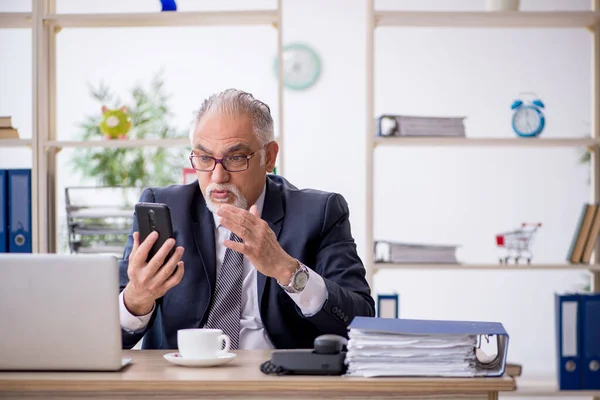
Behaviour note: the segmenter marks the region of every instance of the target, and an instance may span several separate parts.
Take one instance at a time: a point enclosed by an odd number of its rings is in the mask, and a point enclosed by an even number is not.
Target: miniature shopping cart
[[[517,265],[521,258],[526,259],[529,265],[533,256],[530,247],[533,237],[542,224],[540,223],[522,223],[519,229],[509,232],[501,233],[496,236],[496,243],[499,249],[499,260],[500,264],[508,264],[512,258]]]

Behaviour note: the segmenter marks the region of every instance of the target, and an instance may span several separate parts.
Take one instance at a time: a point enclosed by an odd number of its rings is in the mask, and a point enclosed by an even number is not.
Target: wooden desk
[[[359,378],[353,377],[275,376],[262,374],[258,366],[269,358],[269,351],[238,351],[238,357],[228,364],[211,368],[189,368],[170,364],[161,356],[168,351],[131,351],[124,351],[124,357],[132,357],[134,363],[117,372],[0,372],[0,398],[20,399],[25,398],[51,399],[62,398],[122,399],[155,398],[188,399],[209,398],[213,399],[234,398],[254,399],[323,398],[335,398],[356,399],[360,398],[405,399],[476,399],[497,400],[499,391],[510,391],[515,389],[514,379],[507,376],[499,378],[419,378]]]

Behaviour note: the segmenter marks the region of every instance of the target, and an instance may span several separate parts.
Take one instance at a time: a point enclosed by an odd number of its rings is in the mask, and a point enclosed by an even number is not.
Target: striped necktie
[[[219,272],[213,297],[211,306],[205,328],[216,329],[220,329],[230,337],[231,344],[230,349],[239,349],[239,339],[241,312],[241,295],[243,279],[243,254],[227,248],[225,253],[224,260]],[[243,240],[233,233],[231,233],[230,240],[241,243]]]

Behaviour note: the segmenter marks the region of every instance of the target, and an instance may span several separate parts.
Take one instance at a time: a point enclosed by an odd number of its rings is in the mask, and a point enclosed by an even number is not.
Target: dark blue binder
[[[496,336],[497,340],[497,351],[496,356],[491,362],[481,363],[482,368],[485,372],[481,375],[491,377],[503,375],[505,370],[508,348],[508,342],[509,336],[502,324],[498,322],[468,321],[436,320],[403,319],[389,318],[355,317],[349,327],[350,330],[359,330],[363,332],[383,333],[390,334],[423,335],[438,335],[442,336],[461,335],[475,335],[480,337],[485,336],[485,337]]]
[[[582,294],[580,298],[581,318],[581,326],[582,358],[581,365],[582,381],[581,389],[588,390],[600,390],[600,293],[594,293],[592,294]]]
[[[9,229],[8,240],[9,238],[8,251],[11,253],[32,253],[32,236],[31,189],[31,169],[14,169],[8,171],[8,225]]]
[[[0,253],[6,253],[8,250],[8,234],[7,211],[7,171],[0,169]]]
[[[399,316],[399,298],[398,294],[393,294],[389,295],[377,295],[377,317],[398,318]]]
[[[557,373],[559,390],[578,390],[582,389],[582,362],[581,357],[582,351],[581,334],[581,317],[580,294],[555,294],[556,333],[557,357]]]

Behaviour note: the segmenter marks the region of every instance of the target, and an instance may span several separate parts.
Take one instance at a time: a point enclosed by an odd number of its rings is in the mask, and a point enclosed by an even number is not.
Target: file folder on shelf
[[[600,390],[600,294],[595,293],[593,294],[582,294],[580,297],[581,318],[582,368],[582,389],[587,390]]]
[[[505,373],[509,336],[501,323],[495,322],[405,319],[356,317],[349,326],[348,352],[346,359],[349,375],[369,377],[378,376],[430,376],[453,377],[498,377]],[[493,350],[486,354],[483,348],[483,341],[492,341]]]
[[[377,295],[377,316],[381,318],[399,318],[399,298],[398,294],[382,295]]]
[[[600,390],[600,293],[579,293],[577,294],[556,294],[555,299],[558,385],[561,390]]]
[[[32,247],[31,204],[31,169],[14,169],[8,171],[8,237],[9,241],[8,246],[8,252],[15,253],[32,253]]]
[[[555,299],[556,323],[557,359],[557,369],[558,385],[561,390],[577,390],[582,388],[581,381],[581,361],[580,357],[581,353],[580,333],[580,307],[578,294],[560,295],[556,294]]]
[[[6,253],[8,250],[8,233],[7,210],[7,171],[0,169],[0,253]]]

